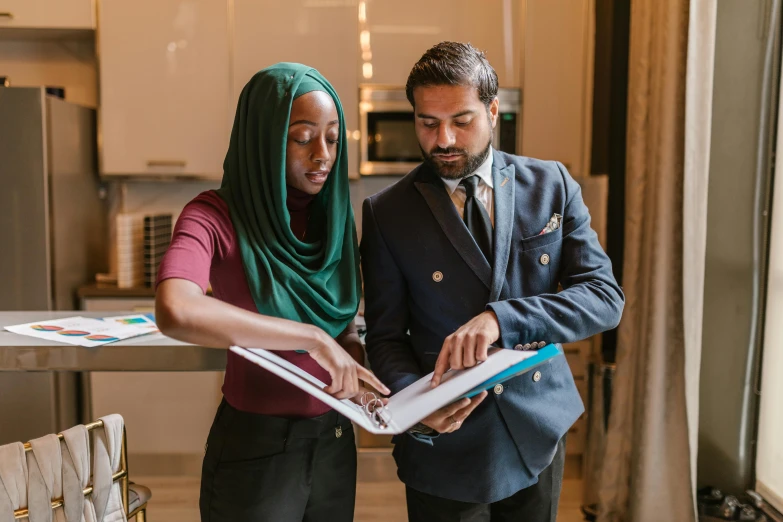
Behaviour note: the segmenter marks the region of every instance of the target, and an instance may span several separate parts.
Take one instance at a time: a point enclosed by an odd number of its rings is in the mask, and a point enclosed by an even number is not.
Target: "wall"
[[[117,182],[122,202],[122,211],[131,213],[140,212],[154,213],[159,212],[171,212],[175,219],[186,204],[203,191],[214,189],[220,187],[220,182],[214,181],[185,181],[167,182],[148,181],[144,182]]]
[[[0,41],[0,76],[8,76],[12,86],[53,86],[64,87],[66,92],[66,100],[93,108],[97,107],[97,64],[94,43],[90,40],[62,41],[29,40],[19,41]]]
[[[525,20],[522,137],[522,155],[563,162],[574,176],[589,175],[591,146],[594,32],[594,0],[528,0],[524,16]]]

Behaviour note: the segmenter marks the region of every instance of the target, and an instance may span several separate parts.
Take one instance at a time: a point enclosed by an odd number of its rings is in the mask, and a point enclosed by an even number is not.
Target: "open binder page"
[[[384,433],[388,431],[376,426],[374,422],[361,406],[351,401],[338,399],[323,391],[327,385],[295,365],[269,351],[262,349],[247,349],[233,345],[230,350],[293,384],[325,403],[363,428],[373,433]]]
[[[471,396],[500,382],[527,371],[562,353],[555,345],[549,345],[538,351],[519,351],[499,349],[492,353],[486,361],[470,369],[450,371],[445,374],[439,386],[434,389],[430,387],[432,372],[390,398],[388,404],[380,410],[372,412],[351,401],[337,399],[323,391],[326,384],[272,352],[262,349],[247,349],[234,346],[230,350],[277,375],[317,398],[344,415],[369,432],[379,434],[383,433],[394,434],[402,433],[422,419],[439,409],[466,396]]]
[[[491,354],[486,361],[466,370],[451,370],[444,374],[440,384],[435,388],[430,387],[432,372],[391,397],[386,408],[395,431],[404,431],[439,409],[452,403],[469,394],[474,395],[498,381],[493,378],[505,374],[506,379],[525,372],[547,361],[561,352],[553,345],[549,345],[543,351],[517,351],[506,349],[500,349]],[[531,364],[524,364],[527,360]]]

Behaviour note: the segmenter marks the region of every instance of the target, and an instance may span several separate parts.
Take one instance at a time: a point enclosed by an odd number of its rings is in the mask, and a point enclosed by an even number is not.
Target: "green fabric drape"
[[[360,298],[359,254],[353,213],[349,195],[347,146],[344,115],[339,98],[330,83],[313,68],[293,63],[279,63],[257,73],[243,89],[239,100],[227,155],[225,159],[222,185],[218,192],[229,206],[250,290],[258,311],[262,314],[315,325],[336,338],[356,315]],[[336,158],[324,187],[314,201],[305,242],[295,237],[290,227],[290,215],[286,205],[286,148],[291,107],[295,97],[314,90],[322,90],[333,98],[339,117],[339,139]]]

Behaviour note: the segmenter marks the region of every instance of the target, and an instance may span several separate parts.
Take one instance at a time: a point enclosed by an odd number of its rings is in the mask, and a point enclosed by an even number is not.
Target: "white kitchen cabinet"
[[[0,31],[4,28],[62,29],[95,29],[93,0],[0,0]]]
[[[359,70],[359,58],[358,9],[356,3],[312,0],[288,0],[284,2],[260,2],[256,0],[234,0],[234,42],[233,101],[237,100],[245,84],[259,70],[279,62],[295,62],[305,64],[316,69],[328,79],[338,93],[344,110],[349,138],[349,172],[358,176],[358,140],[352,136],[359,128],[358,100]]]
[[[182,176],[220,179],[230,133],[230,115],[233,102],[230,91],[230,50],[228,8],[227,0],[101,0],[99,14],[99,40],[101,111],[101,174],[106,175]]]
[[[440,41],[457,39],[458,10],[453,4],[452,0],[435,0],[424,2],[417,0],[396,0],[383,2],[367,2],[367,20],[363,27],[368,33],[364,44],[369,53],[363,61],[372,64],[372,75],[363,75],[362,81],[368,83],[400,86],[404,86],[411,68],[427,49]]]
[[[523,155],[548,160],[558,160],[565,164],[574,176],[589,176],[592,123],[593,58],[594,48],[594,0],[527,0],[524,15],[523,108],[521,150]]]
[[[471,43],[485,52],[497,74],[500,86],[506,88],[520,87],[522,47],[524,32],[520,26],[520,22],[524,4],[523,0],[494,0],[479,2],[472,0],[456,0],[458,13],[456,29],[457,40]]]
[[[392,2],[368,2],[365,28],[369,33],[369,47],[371,54],[367,56],[372,64],[372,77],[362,79],[368,83],[404,86],[411,68],[428,48],[444,40],[469,42],[486,53],[497,73],[501,87],[519,87],[521,33],[520,24],[523,0],[432,0],[424,2],[417,0],[396,0]]]

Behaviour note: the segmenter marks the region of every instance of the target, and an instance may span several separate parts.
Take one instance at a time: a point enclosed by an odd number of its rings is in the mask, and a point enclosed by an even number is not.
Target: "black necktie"
[[[480,179],[476,174],[463,179],[460,183],[465,189],[466,193],[466,198],[464,209],[463,219],[467,227],[487,260],[491,265],[493,261],[493,228],[488,213],[482,202],[477,199],[476,195],[477,189]]]

